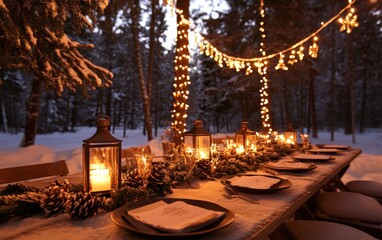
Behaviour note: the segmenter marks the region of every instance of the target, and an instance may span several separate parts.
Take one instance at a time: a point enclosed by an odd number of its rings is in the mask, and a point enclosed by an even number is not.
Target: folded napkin
[[[271,177],[263,176],[259,176],[255,175],[257,176],[236,176],[232,178],[229,180],[232,186],[244,187],[256,189],[268,189],[280,182],[280,179]]]
[[[168,204],[163,201],[158,201],[158,202],[135,209],[129,211],[128,214],[140,221],[155,228],[166,232],[177,233],[194,231],[210,224],[224,216],[225,212],[211,210],[188,204],[182,201],[178,201]]]
[[[280,160],[276,162],[267,162],[266,165],[273,167],[289,169],[308,169],[313,165],[309,163],[296,162],[291,160]]]

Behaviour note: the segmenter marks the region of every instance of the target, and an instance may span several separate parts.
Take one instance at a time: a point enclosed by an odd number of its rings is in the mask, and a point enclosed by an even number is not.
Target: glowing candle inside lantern
[[[208,157],[208,156],[207,152],[203,150],[199,150],[199,159],[207,159]]]
[[[294,138],[295,137],[291,136],[287,139],[286,138],[286,143],[290,144],[294,144],[295,142]]]
[[[90,173],[91,192],[107,191],[111,189],[111,185],[110,170],[106,168],[104,164],[91,164],[90,169],[91,167]]]
[[[243,146],[241,144],[240,146],[236,148],[236,152],[239,154],[245,153],[244,152],[245,150]]]

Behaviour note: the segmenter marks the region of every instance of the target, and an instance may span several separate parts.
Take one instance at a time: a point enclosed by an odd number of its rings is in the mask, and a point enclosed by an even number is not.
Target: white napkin
[[[144,223],[160,230],[173,233],[190,232],[204,227],[224,216],[225,212],[211,210],[188,204],[182,201],[178,201],[168,204],[163,201],[158,201],[158,202],[151,204],[129,211],[128,214],[140,221]]]
[[[309,163],[296,162],[291,160],[280,160],[276,162],[267,162],[266,165],[274,167],[289,169],[309,169],[311,166],[311,164]]]
[[[269,177],[263,176],[235,176],[229,180],[233,186],[245,187],[249,188],[258,189],[268,189],[279,182],[280,182],[280,179],[276,178]]]

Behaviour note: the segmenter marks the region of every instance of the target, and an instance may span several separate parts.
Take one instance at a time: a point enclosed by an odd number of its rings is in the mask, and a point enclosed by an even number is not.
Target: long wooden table
[[[174,189],[174,193],[166,196],[172,198],[183,198],[204,200],[216,203],[230,210],[235,214],[235,221],[227,227],[211,233],[198,237],[198,239],[264,239],[282,224],[286,220],[290,219],[296,210],[298,209],[321,188],[328,183],[334,178],[354,160],[362,151],[358,149],[350,149],[334,156],[335,160],[324,162],[316,163],[317,168],[311,171],[295,174],[293,175],[280,173],[280,175],[288,179],[293,183],[290,188],[269,194],[252,194],[259,200],[259,204],[253,204],[240,199],[227,199],[223,197],[223,185],[218,181],[203,181],[193,182],[198,188]],[[59,215],[58,217],[52,218],[33,217],[24,219],[17,223],[16,228],[13,220],[1,225],[0,226],[0,236],[29,239],[40,239],[46,236],[55,236],[55,239],[65,239],[69,238],[76,239],[103,239],[107,238],[114,239],[147,239],[143,236],[139,236],[117,226],[111,221],[110,217],[111,213],[107,213],[98,216],[92,217],[82,221],[72,222],[66,214]],[[56,231],[60,228],[68,230],[62,233]],[[29,227],[32,222],[33,227]],[[81,175],[76,174],[77,178]]]

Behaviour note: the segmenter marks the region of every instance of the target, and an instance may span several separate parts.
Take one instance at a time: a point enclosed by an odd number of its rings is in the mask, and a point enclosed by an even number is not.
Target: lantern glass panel
[[[256,135],[255,133],[251,133],[251,134],[246,135],[246,144],[247,148],[249,146],[251,146],[251,144],[255,144],[256,142]]]
[[[238,146],[244,146],[244,134],[236,134],[236,138],[235,140],[237,141],[235,141]]]
[[[295,129],[293,129],[293,127],[291,123],[289,123],[287,129],[284,133],[285,139],[286,141],[290,141],[290,143],[296,143],[297,139],[297,133]]]
[[[90,163],[89,168],[90,192],[110,191],[113,188],[118,186],[118,151],[116,146],[112,146],[110,147],[91,147],[89,150],[89,159]]]
[[[199,157],[202,159],[210,159],[210,148],[211,144],[210,141],[211,137],[209,136],[196,136],[196,148],[198,152]]]
[[[192,135],[185,135],[184,138],[184,144],[186,149],[189,148],[193,149],[194,148],[193,141],[194,136]]]
[[[204,159],[210,159],[211,134],[211,133],[206,130],[202,128],[202,121],[198,120],[196,120],[192,129],[187,132],[185,132],[184,137],[184,146],[187,152],[191,149],[192,149],[194,154],[199,158]]]
[[[250,147],[251,145],[256,143],[256,133],[248,128],[248,122],[242,122],[241,128],[236,132],[235,137],[235,141],[237,146]]]

